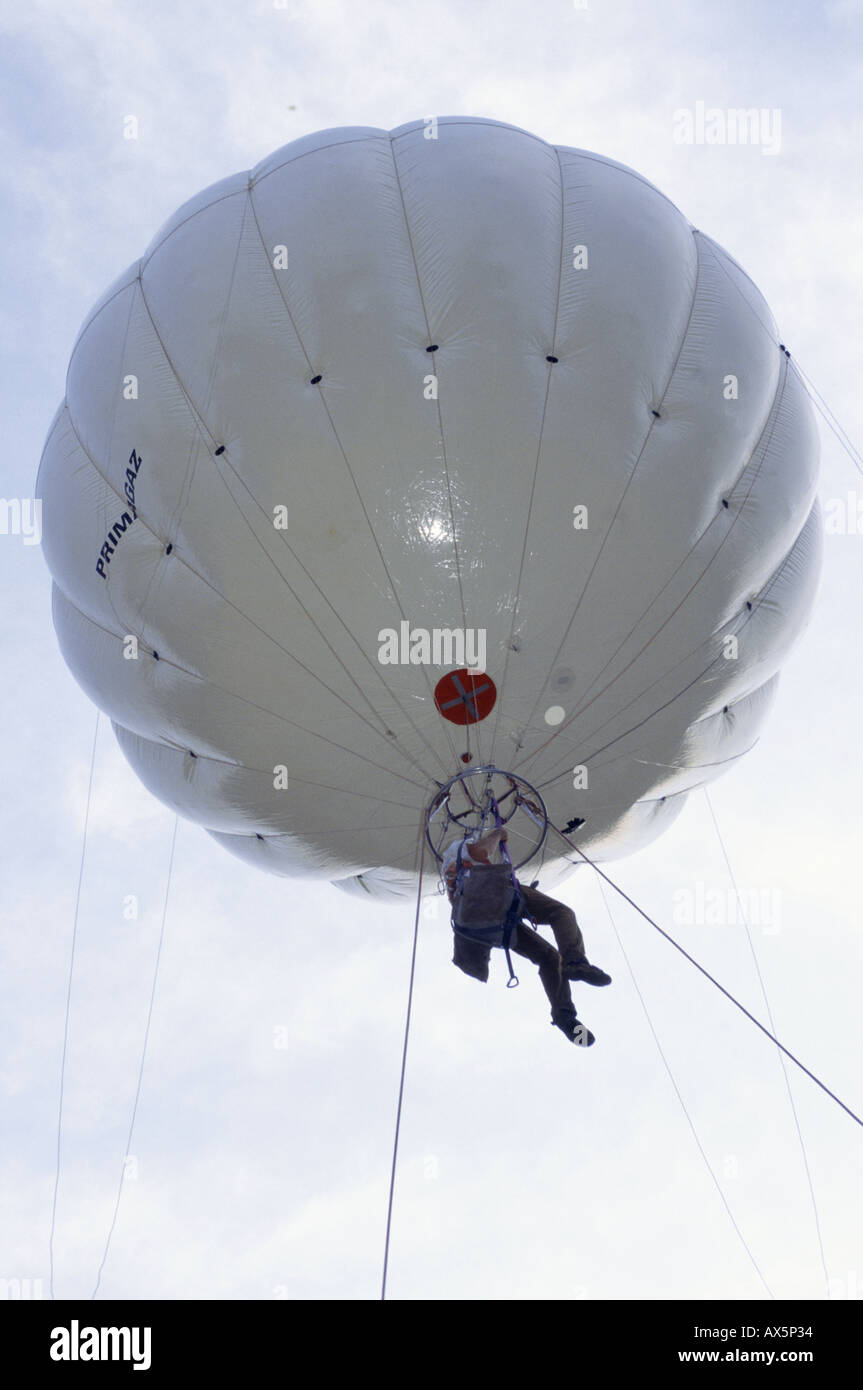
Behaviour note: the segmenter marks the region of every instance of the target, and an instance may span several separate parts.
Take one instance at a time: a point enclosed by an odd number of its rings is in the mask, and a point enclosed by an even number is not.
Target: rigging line
[[[776,349],[780,347],[776,326],[771,313],[758,287],[746,271],[721,247],[708,235],[693,227],[692,232],[704,246],[705,250],[722,271],[742,301],[745,307],[762,329]],[[738,273],[748,282],[755,294],[767,310],[771,322],[767,324],[756,309],[752,299],[746,296],[737,282],[731,275],[726,262],[730,262]]]
[[[431,342],[431,329],[426,301],[422,286],[414,240],[411,230],[393,139],[390,134],[389,139],[390,155],[409,249],[427,336],[427,343]],[[453,552],[463,624],[467,628],[466,611],[450,478],[441,404],[439,394],[435,396],[443,465],[445,475],[450,516]],[[436,353],[431,353],[432,364],[437,376]]]
[[[297,775],[291,778],[291,785],[295,787],[323,789],[336,792],[346,800],[350,798],[373,803],[375,807],[390,806],[415,812],[417,808],[415,801],[404,803],[378,793],[372,794],[366,791],[357,791],[342,784],[330,784]],[[242,771],[266,778],[271,787],[272,769],[257,768],[249,764],[213,757],[209,754],[197,753],[195,758],[204,765],[212,764],[228,772]],[[182,747],[161,744],[160,747],[165,747],[185,755],[189,751]],[[275,834],[292,832],[276,830]],[[410,786],[421,785],[411,781]],[[308,829],[304,823],[303,830]]]
[[[122,365],[126,355],[135,303],[135,293],[134,288],[129,296],[128,310],[120,350],[116,357],[119,373],[122,377]],[[114,441],[114,435],[118,411],[124,393],[119,389],[112,391],[113,403],[105,456],[110,459]],[[98,506],[98,513],[101,519],[103,534],[107,534],[112,523],[108,519],[108,498],[104,495]],[[117,611],[114,596],[111,591],[111,584],[105,584],[105,592],[108,603],[119,627],[125,626]],[[72,420],[72,413],[66,399],[66,410],[73,433],[80,446],[80,438]],[[120,494],[111,489],[119,499]]]
[[[602,558],[636,474],[652,439],[657,411],[653,413],[634,463],[616,503],[614,510],[560,642],[550,664],[550,670],[556,665]],[[701,267],[697,244],[695,251],[695,269],[692,296],[678,346],[658,403],[660,411],[668,394],[689,336],[698,295]],[[524,727],[528,726],[541,701],[544,685],[529,712]]]
[[[262,247],[264,245],[252,198],[251,185],[248,185],[246,192],[229,285],[227,289],[219,321],[206,389],[200,411],[194,406],[195,415],[204,423],[209,408],[220,363],[220,353],[226,323],[229,317],[233,292],[237,277],[245,229],[250,215],[260,238]],[[228,494],[251,535],[298,605],[359,695],[369,708],[386,735],[387,731],[386,722],[365,693],[343,659],[324,633],[320,625],[307,610],[296,591],[243,511],[236,496],[228,485],[218,463],[216,469]],[[179,525],[180,516],[188,501],[188,496],[197,463],[196,459],[188,475],[172,519],[173,524]],[[228,457],[227,466],[242,485],[264,518],[268,520],[266,511]],[[171,360],[168,356],[163,339],[156,328],[154,316],[143,294],[143,281],[141,281],[141,291],[151,323],[178,382],[179,376]],[[334,614],[336,610],[323,593],[306,568],[299,560],[293,549],[283,536],[283,541],[301,568],[327,603]],[[273,635],[249,618],[255,627],[276,643],[287,655],[292,656]],[[374,674],[374,666],[367,654],[364,654],[359,643],[354,639],[356,645],[361,654],[366,655],[366,659]],[[409,755],[405,754],[413,764],[417,771],[423,773],[424,769]],[[387,693],[391,694],[378,671],[378,674]],[[370,722],[357,712],[353,711],[365,723]],[[409,719],[412,728],[419,733],[413,721]],[[401,704],[396,700],[397,706],[404,715]],[[187,398],[191,403],[191,393],[186,391]],[[296,326],[291,318],[291,324],[296,334]],[[421,739],[430,747],[427,740],[420,734]],[[321,679],[309,670],[314,679]],[[342,622],[345,631],[349,632],[347,625]],[[303,348],[309,366],[308,355]],[[346,700],[349,709],[354,709]],[[232,604],[236,611],[241,611]],[[208,434],[212,433],[207,429]]]
[[[247,171],[250,175],[249,188],[256,187],[270,177],[305,159],[327,153],[331,150],[341,151],[350,145],[374,142],[380,132],[374,131],[370,134],[358,136],[354,138],[333,140],[325,144],[315,144],[310,148],[295,154],[268,168],[266,172],[255,175],[255,170],[260,167],[260,163],[269,163],[269,159],[262,161],[251,170]],[[290,144],[282,149],[293,148]]]
[[[164,357],[184,398],[193,422],[197,427],[199,435],[203,437],[205,456],[212,462],[215,437],[206,422],[204,412],[211,393],[219,358],[218,353],[218,344],[228,312],[231,294],[236,276],[240,250],[247,211],[251,212],[265,257],[275,277],[275,272],[266,253],[266,247],[252,197],[251,186],[246,191],[246,197],[238,242],[233,264],[231,278],[219,325],[219,336],[213,358],[208,386],[208,394],[203,406],[199,409],[182,379],[168,351],[166,343],[157,325],[151,308],[144,292],[143,280],[139,275],[139,286],[141,299]],[[306,611],[287,579],[246,517],[236,497],[228,485],[220,467],[216,464],[216,471],[241,518],[282,581],[294,597],[301,608]],[[379,544],[372,528],[370,519],[360,496],[359,491],[328,407],[323,401],[325,411],[340,451],[352,480],[374,541],[379,553],[383,567],[394,593],[395,589]],[[249,622],[266,637],[302,667],[306,669],[297,657],[293,656],[275,637],[234,604],[212,584],[198,575],[201,580],[229,606]],[[337,654],[314,619],[307,613],[312,624],[362,698],[364,698],[383,727],[385,737],[386,729],[384,720],[373,707],[342,659]],[[179,516],[186,503],[198,460],[194,459],[183,486],[181,498],[177,505],[172,520],[173,524],[179,524]],[[281,302],[286,311],[297,341],[305,357],[307,365],[311,371],[311,362],[276,277],[276,284]],[[380,732],[352,707],[347,700],[331,691],[354,714],[376,732]],[[229,462],[229,465],[237,478],[241,481],[252,499],[264,515],[266,514],[249,487]],[[421,773],[425,771],[405,751],[404,756],[408,758]],[[144,597],[146,599],[157,572],[155,569]],[[309,669],[309,673],[329,690],[325,682]],[[187,565],[189,569],[196,573],[191,565]],[[442,762],[432,748],[432,753]],[[410,720],[415,732],[419,732]]]
[[[787,373],[786,369],[775,393],[759,438],[737,479],[725,490],[730,497],[743,483],[748,473],[753,470],[744,496],[735,509],[730,523],[705,564],[675,606],[639,649],[591,698],[587,698],[608,669],[612,665],[662,596],[693,557],[704,541],[706,549],[709,532],[724,513],[718,512],[692,544],[673,572],[657,592],[581,695],[579,704],[568,722],[577,718],[611,688],[639,659],[651,644],[676,616],[692,596],[731,537],[755,489],[770,448],[781,408],[784,402]]]
[[[241,262],[241,256],[245,234],[251,208],[251,189],[247,179],[239,226],[229,280],[219,316],[217,329],[212,339],[213,347],[206,387],[203,393],[200,415],[203,421],[213,399],[215,384],[222,365],[222,351],[225,340],[225,331],[230,318],[233,297]],[[187,478],[188,487],[191,487],[194,468]],[[185,502],[181,501],[177,506],[184,506]],[[143,276],[141,282],[143,291]]]
[[[755,748],[760,740],[760,735],[744,749],[716,762],[710,762],[691,765],[679,764],[665,764],[649,758],[645,759],[638,757],[639,749],[622,752],[602,762],[596,762],[592,757],[589,761],[594,772],[607,769],[626,758],[645,767],[665,769],[693,774],[700,773],[707,769],[720,768],[727,768],[744,758]],[[698,787],[689,786],[659,795],[639,797],[638,804],[643,805],[659,803],[669,798],[690,793]],[[572,774],[571,759],[562,773],[555,774],[539,785],[547,787],[552,785],[563,777]]]
[[[336,427],[335,422],[322,390],[320,394],[321,402],[347,470],[350,476],[361,508],[376,548],[399,614],[403,620],[409,621],[399,597],[395,580],[385,558],[382,546],[375,532],[369,514]],[[434,692],[427,667],[423,664],[420,668],[433,704]],[[443,732],[449,746],[454,763],[458,760],[458,755],[448,728],[444,727]],[[446,767],[444,760],[439,754],[435,754],[442,768]]]
[[[565,732],[584,712],[602,696],[612,689],[615,683],[632,667],[637,663],[639,659],[663,630],[672,620],[688,600],[705,576],[731,535],[741,516],[744,508],[753,491],[763,464],[775,429],[779,411],[784,395],[785,383],[787,379],[787,372],[783,375],[781,391],[778,387],[772,403],[768,417],[756,448],[751,457],[755,457],[756,450],[760,451],[760,458],[748,491],[735,515],[730,527],[720,541],[716,549],[708,560],[706,565],[673,610],[652,634],[635,655],[628,660],[626,664],[599,689],[589,700],[585,699],[586,695],[595,685],[609,665],[613,662],[628,640],[635,628],[631,629],[601,670],[594,678],[582,697],[582,702],[565,721],[557,729],[554,734],[550,735],[542,744],[524,759],[513,766],[518,767],[529,766],[532,759],[547,748],[560,734]],[[756,606],[760,606],[773,584],[778,581],[805,528],[805,520],[803,526],[780,563],[778,567],[765,583],[758,596],[758,602]],[[657,594],[636,624],[636,628],[653,605],[656,600],[664,590]],[[682,566],[694,553],[696,547],[694,545],[675,573],[676,574]],[[663,676],[642,692],[642,695],[666,678]],[[690,655],[699,650],[698,646],[681,661],[677,663],[678,666],[683,665]],[[630,705],[637,702],[643,696],[639,695],[630,701]],[[749,463],[738,480],[738,484],[749,468]],[[770,425],[767,435],[767,442],[762,446],[765,433]],[[626,705],[617,713],[622,713],[630,706]],[[710,528],[709,526],[700,539],[706,536]],[[574,613],[567,632],[571,627],[575,617]],[[705,669],[709,670],[711,666],[715,665],[715,660]],[[533,710],[537,709],[538,699],[533,706]],[[605,726],[601,724],[597,732]],[[744,619],[741,628],[748,620]],[[559,650],[563,647],[562,641]],[[700,646],[708,644],[704,642]],[[678,669],[675,666],[672,670]]]
[[[61,1140],[66,1064],[69,1030],[72,985],[84,864],[93,784],[97,741],[101,711],[97,710],[93,736],[80,861],[73,918],[72,939],[67,986],[59,1097],[57,1133],[56,1164],[49,1243],[50,1279],[50,1299],[54,1301],[54,1241],[61,1161]]]
[[[601,763],[591,762],[594,770],[605,769],[610,767],[624,759],[630,760],[635,764],[647,767],[683,773],[691,773],[700,772],[708,768],[727,767],[745,757],[758,743],[759,739],[755,738],[753,742],[739,752],[731,754],[726,758],[695,764],[679,762],[666,763],[650,757],[644,758],[639,757],[639,748],[618,753]]]
[[[458,543],[457,530],[441,401],[439,390],[434,398],[435,402],[442,463],[445,477],[451,532],[451,539],[462,618],[463,632],[467,632],[467,621],[463,579]],[[422,285],[414,240],[412,233],[392,135],[389,135],[389,151],[404,224],[404,228],[416,280],[418,295],[424,321],[427,344],[431,344],[432,332],[426,300]],[[468,719],[465,726],[466,753],[471,754],[472,725]],[[454,762],[458,755],[448,728],[443,728]],[[475,733],[476,755],[482,761],[480,749],[482,732],[478,726]],[[437,354],[437,350],[431,354],[434,377],[438,380]],[[426,672],[426,679],[431,692],[432,688]],[[391,581],[394,597],[397,592]]]
[[[682,1108],[696,1145],[737,1235],[752,1264],[771,1299],[775,1297],[739,1226],[698,1134],[670,1065],[664,1052],[618,928],[608,903],[604,886],[600,882],[599,889],[601,898],[631,978],[634,987],[664,1067]]]
[[[340,624],[376,678],[380,680],[386,692],[411,727],[435,758],[442,762],[439,754],[396,697],[366,651],[339,614],[334,605],[281,531],[279,535],[284,546]],[[216,468],[227,492],[256,542],[359,694],[380,721],[386,732],[386,724],[336,649],[325,635],[321,626],[310,614],[278,564],[245,515],[236,496],[228,485],[218,463]],[[263,517],[268,520],[266,511],[248,484],[226,454],[225,463]],[[281,300],[310,370],[311,364],[290,311],[279,288]],[[249,206],[263,247],[263,236],[252,199],[250,187],[248,194]],[[345,451],[335,429],[335,425],[325,404],[325,411],[349,472]],[[406,751],[405,755],[421,773],[425,771]],[[380,553],[380,548],[372,532],[372,537]]]
[[[805,372],[796,359],[792,359],[792,366],[801,378],[809,396],[837,438],[839,442],[851,458],[858,470],[863,474],[863,457],[817,388]]]
[[[211,442],[204,455],[211,460],[215,440],[206,423],[205,412],[211,400],[220,362],[220,351],[239,265],[248,205],[244,202],[228,286],[219,315],[202,407],[198,409],[167,349],[166,341],[156,324],[154,315],[144,290],[143,267],[139,268],[139,289],[151,326],[173,375],[183,395],[200,435],[206,433]],[[200,459],[200,439],[193,439],[190,444],[186,467],[169,522],[169,534],[173,536],[175,528],[179,529],[181,518],[187,506]],[[161,575],[161,566],[155,566],[152,572],[140,604],[142,616],[148,601],[151,589]]]
[[[593,751],[588,757],[580,756],[581,763],[590,764],[598,756],[645,725],[684,695],[695,685],[704,679],[719,660],[723,659],[721,652],[686,685],[662,704],[650,712],[643,718]],[[686,664],[689,660],[700,648],[696,648],[654,682],[602,724],[595,729],[589,737],[593,738],[610,723],[614,723],[630,706],[639,702],[656,685],[661,684],[681,666]],[[529,767],[532,761],[547,748],[551,740],[549,739],[520,762],[514,764],[514,768]],[[541,791],[569,774],[568,768],[561,772],[535,783],[537,790]],[[738,631],[750,620],[745,618]]]
[[[387,737],[387,723],[327,636],[320,625],[309,612],[285,574],[245,514],[235,494],[228,485],[222,472],[220,459],[216,469],[240,517],[260,549],[348,679],[381,726],[377,728],[336,691],[331,689],[326,683],[283,646],[274,635],[263,628],[259,630],[324,686],[329,691],[344,702],[352,713],[375,732]],[[351,638],[363,658],[373,673],[380,680],[388,698],[393,700],[400,712],[432,754],[444,768],[443,760],[403,707],[374,664],[371,658],[348,628],[313,577],[299,559],[292,547],[285,541],[287,549]],[[264,517],[265,511],[242,477],[225,454],[226,465],[245,489],[252,501]],[[406,750],[402,749],[403,755],[422,775],[427,776],[427,772]],[[247,618],[256,627],[260,627],[253,619]]]
[[[304,824],[302,828],[304,835],[325,835],[329,836],[346,835],[357,836],[358,828],[357,824],[341,827],[333,827],[329,825],[315,827]],[[365,824],[364,829],[367,833],[383,831],[399,831],[405,828],[403,820],[397,823],[387,824]],[[277,832],[273,835],[265,834],[265,839],[278,838],[283,834],[291,832]],[[415,811],[415,807],[410,806],[404,809]]]
[[[372,733],[381,738],[386,739],[385,731],[373,724],[351,705],[348,700],[319,676],[298,657],[287,649],[273,634],[259,624],[216,586],[195,568],[181,553],[176,552],[176,561],[228,608],[232,609],[240,618],[247,622],[267,640],[277,647],[281,652],[297,665],[370,729]],[[81,439],[70,413],[70,424],[80,449],[97,475],[103,482],[119,499],[120,495],[108,477],[103,474]],[[213,687],[240,699],[244,698],[219,685],[206,674],[193,673],[173,662],[177,670],[181,670],[187,675],[194,675],[194,678],[208,683]],[[64,599],[89,622],[101,627],[91,616],[75,605],[61,588]],[[416,769],[423,777],[427,777],[427,773],[406,750],[401,750],[406,761],[412,763]],[[140,511],[137,518],[154,539],[159,540],[158,533],[154,531]],[[228,495],[232,497],[240,516],[248,527],[248,522],[230,491],[226,488]],[[276,711],[265,711],[288,723],[295,723]],[[140,616],[140,625],[143,632],[148,625],[142,610]],[[118,618],[118,626],[125,629],[130,625]],[[146,646],[150,645],[150,640],[141,635],[140,641]],[[153,577],[141,602],[146,601]],[[390,772],[390,775],[399,775],[382,766],[382,770]],[[391,743],[387,739],[387,748],[392,747]],[[109,629],[103,627],[102,631],[109,632]],[[344,663],[337,657],[344,669]],[[111,632],[112,637],[119,635]],[[112,609],[117,615],[112,602]],[[324,735],[314,735],[319,738]],[[303,732],[311,732],[304,729]]]
[[[321,743],[356,758],[388,776],[407,783],[411,786],[423,786],[412,778],[366,756],[347,745],[343,745],[316,730],[308,728],[280,713],[220,684],[208,677],[201,677],[180,664],[165,657],[159,659],[192,680],[196,680],[240,703],[267,715]]]
[[[492,729],[489,753],[489,761],[494,764],[494,748],[501,724],[504,688],[519,616],[519,607],[530,528],[542,455],[551,389],[551,374],[556,363],[550,362],[546,373],[545,388],[536,442],[536,450],[521,552],[512,613],[512,621],[504,659],[504,666],[500,683],[501,695]],[[560,206],[560,240],[557,277],[549,353],[556,358],[566,239],[566,197],[563,165],[558,147],[552,147],[557,166]]]
[[[821,1089],[863,1129],[863,1120],[817,1077],[726,989],[668,933],[655,922],[620,886],[613,882],[586,853],[577,846],[561,831],[549,821],[551,827],[565,843],[579,855],[656,930],[692,964],[753,1023]]]
[[[608,769],[625,759],[645,767],[663,769],[692,774],[697,773],[709,768],[727,768],[739,761],[755,748],[760,740],[760,736],[739,752],[714,762],[705,762],[692,765],[681,763],[662,763],[653,758],[642,758],[638,756],[642,750],[637,748],[620,752],[599,763],[592,756],[589,762],[594,772]],[[547,787],[571,773],[572,758],[568,758],[566,768],[560,773],[550,775],[542,785]],[[639,798],[639,802],[652,800],[657,801],[665,799],[668,793],[661,796]],[[688,792],[695,788],[689,787],[679,789]],[[673,792],[669,794],[678,796],[679,792]],[[644,750],[648,749],[649,745],[645,743]]]
[[[138,292],[150,323],[153,333],[190,414],[195,433],[190,438],[186,463],[181,484],[169,523],[170,530],[179,525],[179,519],[186,505],[197,467],[202,438],[205,456],[211,460],[216,440],[181,377],[170,354],[145,293],[143,277],[143,264],[139,261]],[[155,566],[149,578],[141,600],[142,615],[160,567]],[[233,264],[231,284],[236,273],[237,256],[239,249],[239,241]],[[224,319],[224,308],[220,320],[220,334]],[[213,355],[216,361],[218,347]],[[212,366],[209,380],[212,380]]]
[[[155,962],[136,1088],[115,1205],[91,1300],[96,1299],[118,1215],[125,1175],[125,1163],[130,1153],[134,1128],[142,1084],[164,937],[179,818],[175,815],[170,851],[160,930]]]
[[[376,679],[380,681],[388,698],[392,700],[409,725],[437,760],[444,766],[440,755],[404,707],[381,673],[380,666],[376,665],[312,574],[289,543],[284,532],[278,532],[281,542],[322,599],[354,645]],[[386,732],[386,723],[343,659],[325,635],[321,626],[309,613],[285,575],[244,515],[235,495],[225,483],[227,491],[253,536],[328,648],[362,698],[379,720]],[[224,457],[225,463],[265,518],[266,512],[242,476],[234,467],[227,453]],[[405,751],[406,757],[423,776],[426,771]],[[221,477],[221,468],[217,466]]]
[[[400,600],[394,579],[391,573],[367,507],[363,499],[357,479],[349,462],[347,450],[343,442],[323,389],[320,390],[319,399],[340,455],[352,484],[370,535],[376,549],[394,601],[402,618],[408,621]],[[278,294],[308,367],[312,371],[312,363],[282,288],[281,282],[271,261],[255,206],[250,185],[248,196],[266,262],[272,274]],[[449,731],[446,727],[443,731],[454,762],[459,758]],[[433,688],[426,667],[420,667],[428,690],[433,699]],[[390,153],[396,174],[396,183],[402,193],[390,140]],[[422,302],[422,292],[417,272],[418,288]],[[427,327],[428,319],[423,301],[423,311]],[[443,760],[439,754],[434,754],[443,767]],[[410,241],[410,235],[405,213],[405,224]]]
[[[800,1147],[811,1201],[818,1244],[828,1299],[830,1299],[830,1282],[822,1236],[815,1192],[802,1130],[785,1061],[780,1050],[777,1055],[783,1074],[789,1102]],[[773,1015],[750,928],[744,912],[741,897],[706,783],[703,788],[710,814],[718,839],[740,912],[771,1029],[775,1032]]]
[[[524,567],[527,550],[529,532],[534,506],[551,386],[551,375],[554,365],[548,365],[542,411],[539,427],[536,453],[529,497],[514,601],[512,613],[512,622],[504,660],[504,666],[500,681],[500,689],[503,694],[518,620],[518,610],[524,573]],[[489,752],[489,761],[494,763],[494,745],[500,729],[503,701],[501,697],[498,704]]]
[[[844,449],[848,453],[858,470],[863,474],[863,458],[820,393],[794,357],[788,353],[791,364],[800,377],[813,403],[818,409]],[[777,337],[773,329],[766,325],[751,303],[743,294],[720,257],[716,253],[716,245],[709,238],[705,238],[706,246],[715,261],[740,295],[747,307],[774,345],[778,345]]]
[[[425,820],[421,824],[419,839],[419,866],[416,908],[403,1047],[389,1192],[381,1291],[381,1301],[385,1301],[394,1192],[401,1118],[414,984],[425,852]]]
[[[820,403],[812,397],[810,392],[810,397],[822,416],[842,447],[851,459],[858,471],[863,475],[863,466],[855,448],[846,444],[836,426],[826,414]]]
[[[849,447],[860,457],[860,453],[832,410],[823,395],[795,357],[790,364],[801,378],[808,394],[814,398],[814,403],[818,404],[825,415],[830,417]]]
[[[621,734],[614,737],[591,754],[592,759],[643,726],[685,694],[695,685],[706,677],[713,667],[724,658],[720,652],[703,670],[686,685],[657,708]],[[740,614],[741,622],[734,636],[739,635],[765,602],[775,584],[780,581],[800,539],[799,535],[776,570],[759,593],[751,611]],[[594,730],[590,737],[594,737],[633,705],[638,703],[655,686],[661,684],[711,640],[715,634],[711,636],[691,651],[660,677]],[[513,767],[521,767],[528,765],[549,745],[552,739],[547,740]],[[536,784],[538,791],[567,775],[565,771]],[[577,716],[573,714],[560,728],[566,729]]]
[[[309,729],[275,710],[271,709],[217,683],[208,677],[202,676],[175,661],[163,656],[159,659],[191,681],[195,681],[271,717],[321,743],[357,758],[389,776],[413,786],[424,786],[411,778],[369,758],[346,745],[341,744],[317,731]],[[55,590],[76,614],[81,619],[118,642],[122,640],[120,635],[103,626],[75,605],[64,592],[55,585]],[[155,739],[148,740],[161,748],[170,748],[177,752],[177,744]],[[243,764],[225,760],[229,766],[244,768]]]

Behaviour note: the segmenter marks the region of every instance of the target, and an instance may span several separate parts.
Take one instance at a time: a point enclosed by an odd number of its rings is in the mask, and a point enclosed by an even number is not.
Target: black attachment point
[[[153,650],[152,654],[153,658],[157,661],[160,659],[157,651]]]
[[[319,384],[323,377],[319,374],[311,378],[310,384],[314,385]]]
[[[585,822],[585,818],[579,817],[573,817],[564,828],[564,833],[571,833],[581,827]]]
[[[752,611],[753,605],[751,601],[747,601],[746,606],[748,611]]]
[[[537,889],[539,885],[539,879],[533,881],[530,885],[530,889]]]
[[[654,409],[652,411],[652,415],[656,418],[661,418],[660,416],[660,412]]]
[[[729,505],[729,504],[728,500],[723,498],[722,500],[722,504],[724,508],[728,509]]]
[[[217,456],[222,455],[225,451],[225,446],[220,444],[215,450],[215,455]]]
[[[431,353],[435,352],[439,350],[439,345],[435,343],[426,347],[426,352]]]
[[[551,364],[556,364],[559,360],[557,356],[551,355],[546,356],[546,361]]]
[[[170,555],[173,549],[173,544],[169,543],[166,548],[165,555]]]

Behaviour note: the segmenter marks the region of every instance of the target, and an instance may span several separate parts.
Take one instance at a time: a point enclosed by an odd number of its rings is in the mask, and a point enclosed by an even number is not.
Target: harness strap
[[[513,969],[510,952],[510,943],[513,931],[517,928],[523,914],[524,903],[521,891],[516,882],[517,894],[509,910],[504,926],[502,943],[506,958],[509,975],[506,988],[513,988],[518,987],[519,981]]]
[[[505,921],[501,924],[502,936],[501,944],[505,954],[509,975],[506,988],[518,988],[519,980],[513,969],[510,951],[510,943],[512,934],[524,914],[525,906],[523,897],[507,853],[515,892],[515,896],[507,914]],[[466,836],[458,846],[456,861],[456,892],[462,876],[462,854],[466,841]],[[499,825],[501,824],[495,805],[495,812]]]
[[[504,948],[505,956],[509,973],[509,978],[506,987],[511,988],[518,987],[519,983],[518,977],[515,975],[512,964],[509,946],[508,943]]]

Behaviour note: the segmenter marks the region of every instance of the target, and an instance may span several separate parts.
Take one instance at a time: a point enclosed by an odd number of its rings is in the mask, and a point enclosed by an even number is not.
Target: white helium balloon
[[[302,138],[187,202],[90,313],[72,352],[65,399],[48,435],[39,476],[45,550],[54,578],[54,623],[73,675],[112,720],[123,751],[146,786],[237,855],[265,869],[397,898],[415,891],[422,811],[435,789],[471,760],[515,771],[541,790],[555,826],[583,818],[577,843],[600,859],[628,852],[660,833],[694,788],[729,767],[756,741],[783,658],[812,606],[820,558],[816,432],[810,406],[761,296],[737,264],[640,175],[617,163],[487,119],[452,118],[395,129],[338,128]],[[438,712],[436,682],[475,657],[497,698],[480,721],[458,725]],[[571,871],[565,847],[551,837],[543,885]]]

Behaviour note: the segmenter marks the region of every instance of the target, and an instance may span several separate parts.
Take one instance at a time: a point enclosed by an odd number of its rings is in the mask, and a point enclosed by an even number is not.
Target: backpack
[[[509,951],[511,937],[525,911],[523,897],[510,866],[506,864],[479,867],[473,866],[473,872],[466,873],[462,863],[464,840],[457,851],[456,881],[453,897],[451,924],[455,933],[467,940],[489,947],[501,947],[505,950],[510,976],[508,987],[519,982],[513,971]]]

